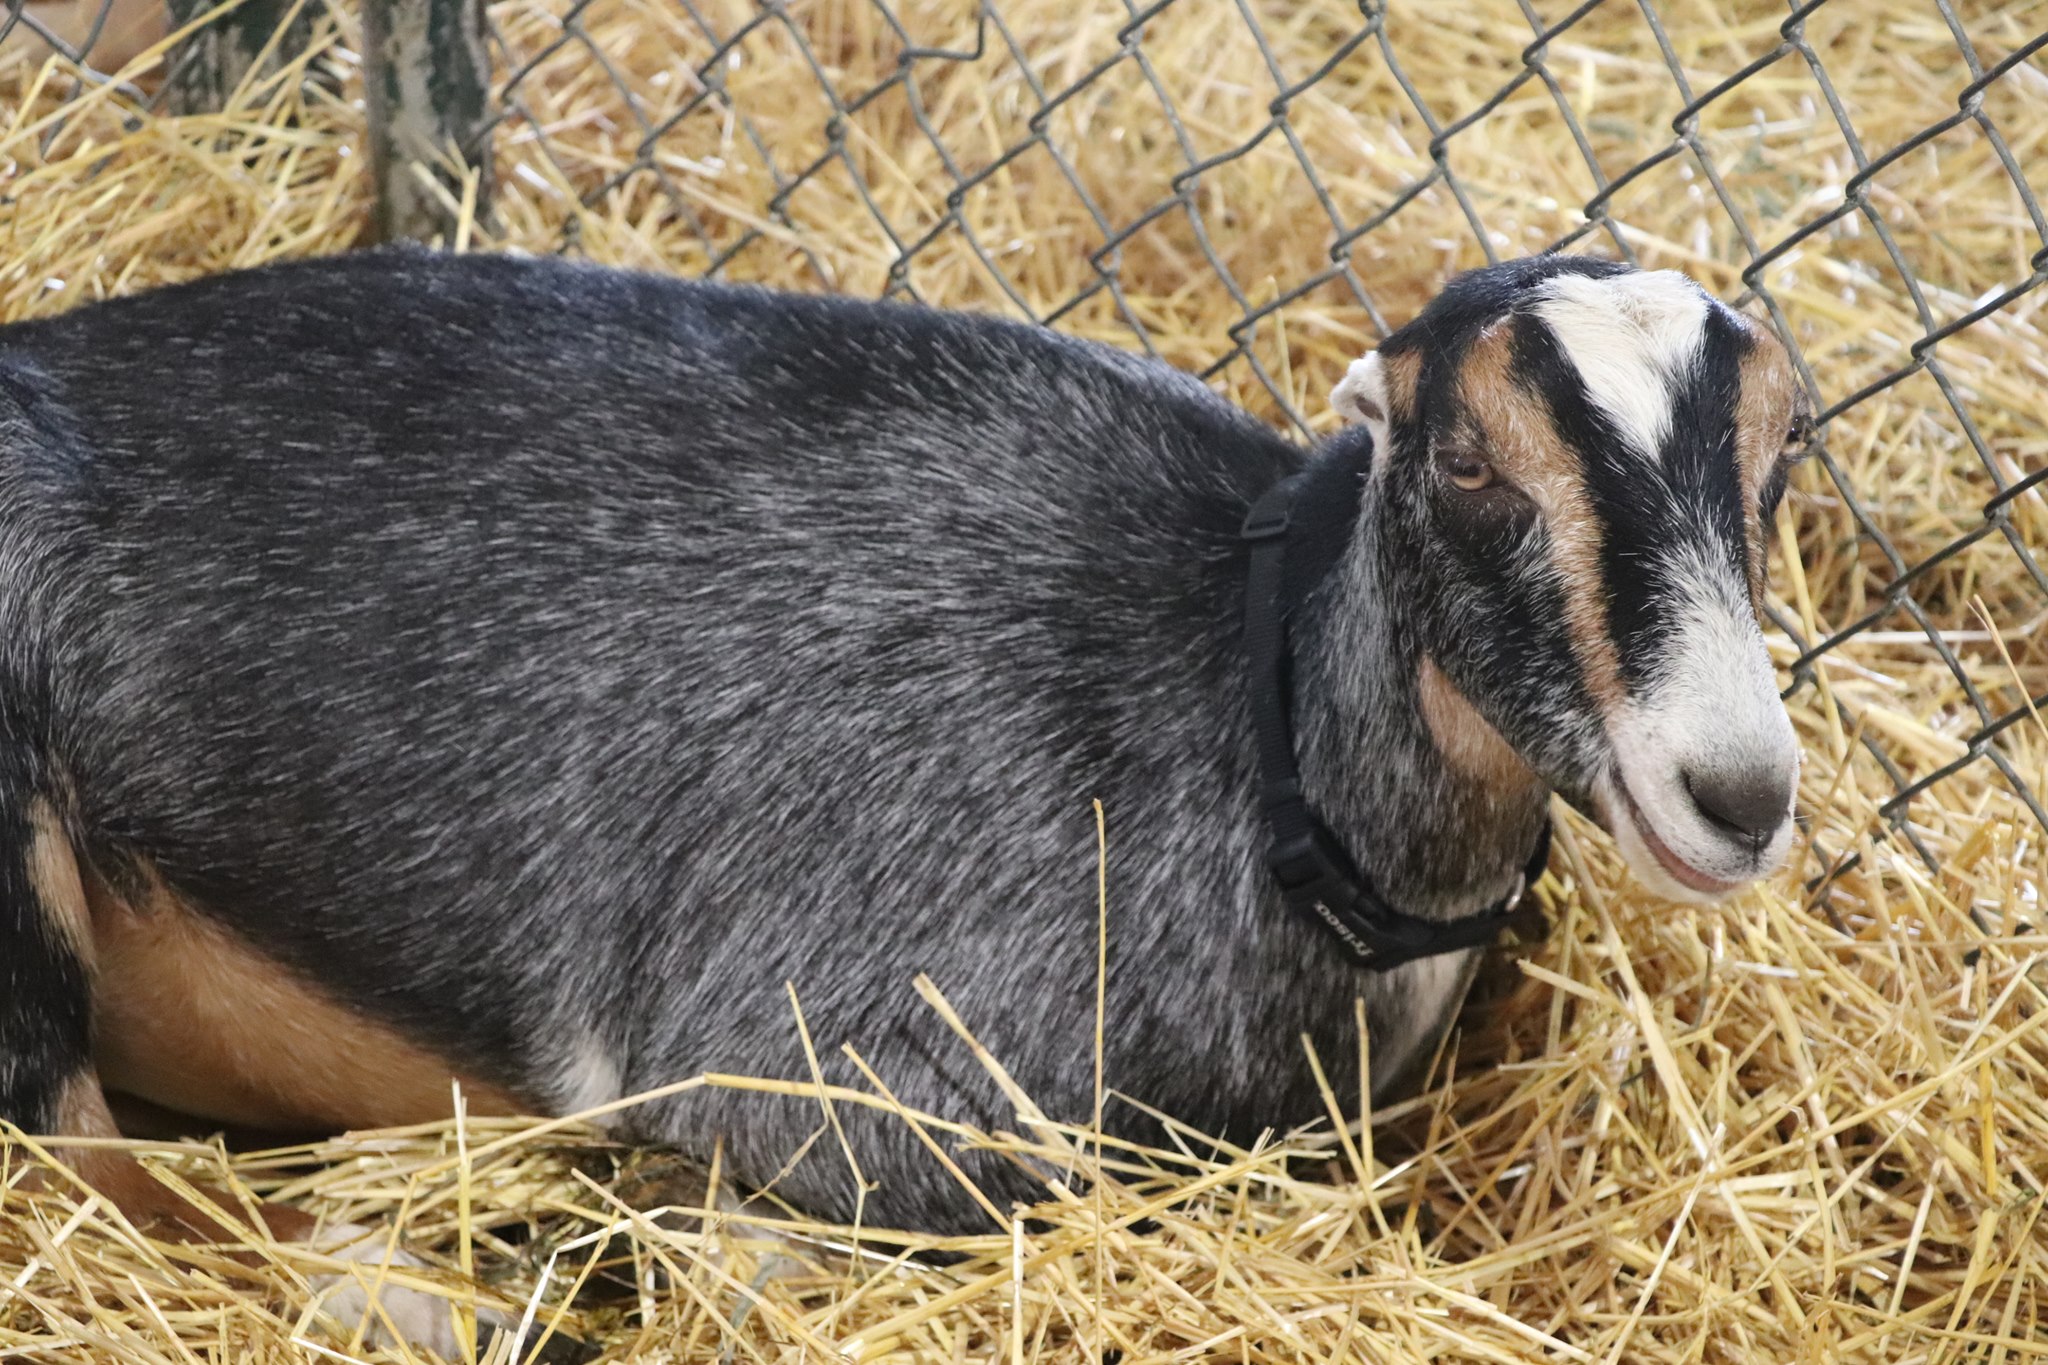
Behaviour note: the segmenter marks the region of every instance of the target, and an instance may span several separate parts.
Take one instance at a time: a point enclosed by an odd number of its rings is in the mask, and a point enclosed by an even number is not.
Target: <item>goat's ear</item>
[[[1376,458],[1383,458],[1388,449],[1389,405],[1386,382],[1380,355],[1376,351],[1350,364],[1345,375],[1333,389],[1330,396],[1331,404],[1349,421],[1364,422],[1373,437]]]

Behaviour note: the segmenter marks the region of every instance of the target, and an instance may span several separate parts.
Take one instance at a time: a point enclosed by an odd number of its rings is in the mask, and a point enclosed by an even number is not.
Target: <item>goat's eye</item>
[[[1497,476],[1491,464],[1466,450],[1454,448],[1439,452],[1438,464],[1450,482],[1464,492],[1478,492],[1496,484]]]
[[[1802,411],[1794,415],[1787,429],[1780,458],[1789,462],[1805,458],[1814,433],[1814,424],[1810,414]]]
[[[1493,560],[1507,552],[1530,530],[1537,518],[1536,504],[1479,453],[1486,447],[1475,439],[1453,437],[1433,445],[1427,492],[1438,526],[1450,540],[1475,558]]]

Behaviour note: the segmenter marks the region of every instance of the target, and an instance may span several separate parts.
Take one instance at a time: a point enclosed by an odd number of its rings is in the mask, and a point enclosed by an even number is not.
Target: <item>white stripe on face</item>
[[[1699,360],[1709,310],[1716,305],[1692,280],[1674,270],[1599,277],[1562,273],[1541,284],[1534,312],[1547,325],[1579,374],[1592,401],[1642,458],[1655,462],[1671,427],[1674,389]]]
[[[1695,542],[1676,545],[1663,556],[1661,580],[1670,585],[1669,620],[1656,675],[1608,723],[1617,766],[1614,779],[1629,796],[1626,804],[1608,793],[1610,827],[1622,839],[1641,880],[1655,889],[1685,899],[1697,898],[1676,882],[1668,882],[1641,833],[1643,826],[1693,874],[1733,887],[1769,873],[1781,864],[1794,838],[1790,807],[1800,765],[1800,748],[1782,701],[1748,594],[1734,566],[1708,545]],[[1786,817],[1755,846],[1731,837],[1703,813],[1694,783],[1728,781],[1783,790]]]

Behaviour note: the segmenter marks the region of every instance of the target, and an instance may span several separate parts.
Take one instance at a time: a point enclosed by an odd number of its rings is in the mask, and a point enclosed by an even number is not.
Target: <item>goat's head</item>
[[[1644,884],[1681,899],[1712,899],[1777,868],[1789,848],[1799,752],[1757,623],[1769,528],[1791,462],[1807,444],[1808,412],[1784,349],[1770,331],[1715,301],[1685,276],[1557,256],[1514,261],[1461,276],[1410,324],[1349,370],[1332,401],[1371,428],[1385,546],[1428,655],[1541,777],[1609,828]]]

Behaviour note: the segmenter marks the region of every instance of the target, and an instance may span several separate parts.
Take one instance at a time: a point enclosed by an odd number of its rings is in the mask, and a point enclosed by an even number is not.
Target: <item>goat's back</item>
[[[1308,1000],[1243,999],[1287,987],[1299,934],[1264,941],[1250,755],[1238,695],[1236,526],[1248,501],[1297,460],[1288,445],[1171,369],[1038,329],[928,310],[778,295],[537,261],[383,252],[222,277],[0,331],[0,536],[6,547],[4,705],[66,775],[90,858],[116,878],[142,864],[266,953],[478,1075],[556,1107],[710,1071],[805,1074],[783,983],[793,982],[833,1078],[855,1080],[833,1051],[852,1039],[906,1102],[1007,1124],[1008,1112],[909,987],[927,970],[1048,1109],[1079,1119],[1092,1083],[1095,840],[1090,798],[1111,810],[1117,925],[1115,1076],[1200,1122],[1224,1072],[1260,1070],[1259,1010],[1290,1053]],[[679,1100],[638,1125],[688,1146],[721,1134],[737,1175],[763,1181],[818,1123],[815,1106],[724,1095]],[[879,1214],[920,1222],[961,1201],[905,1132],[856,1125],[928,1176],[896,1172]],[[837,1157],[811,1160],[784,1188],[826,1212],[850,1207]]]

